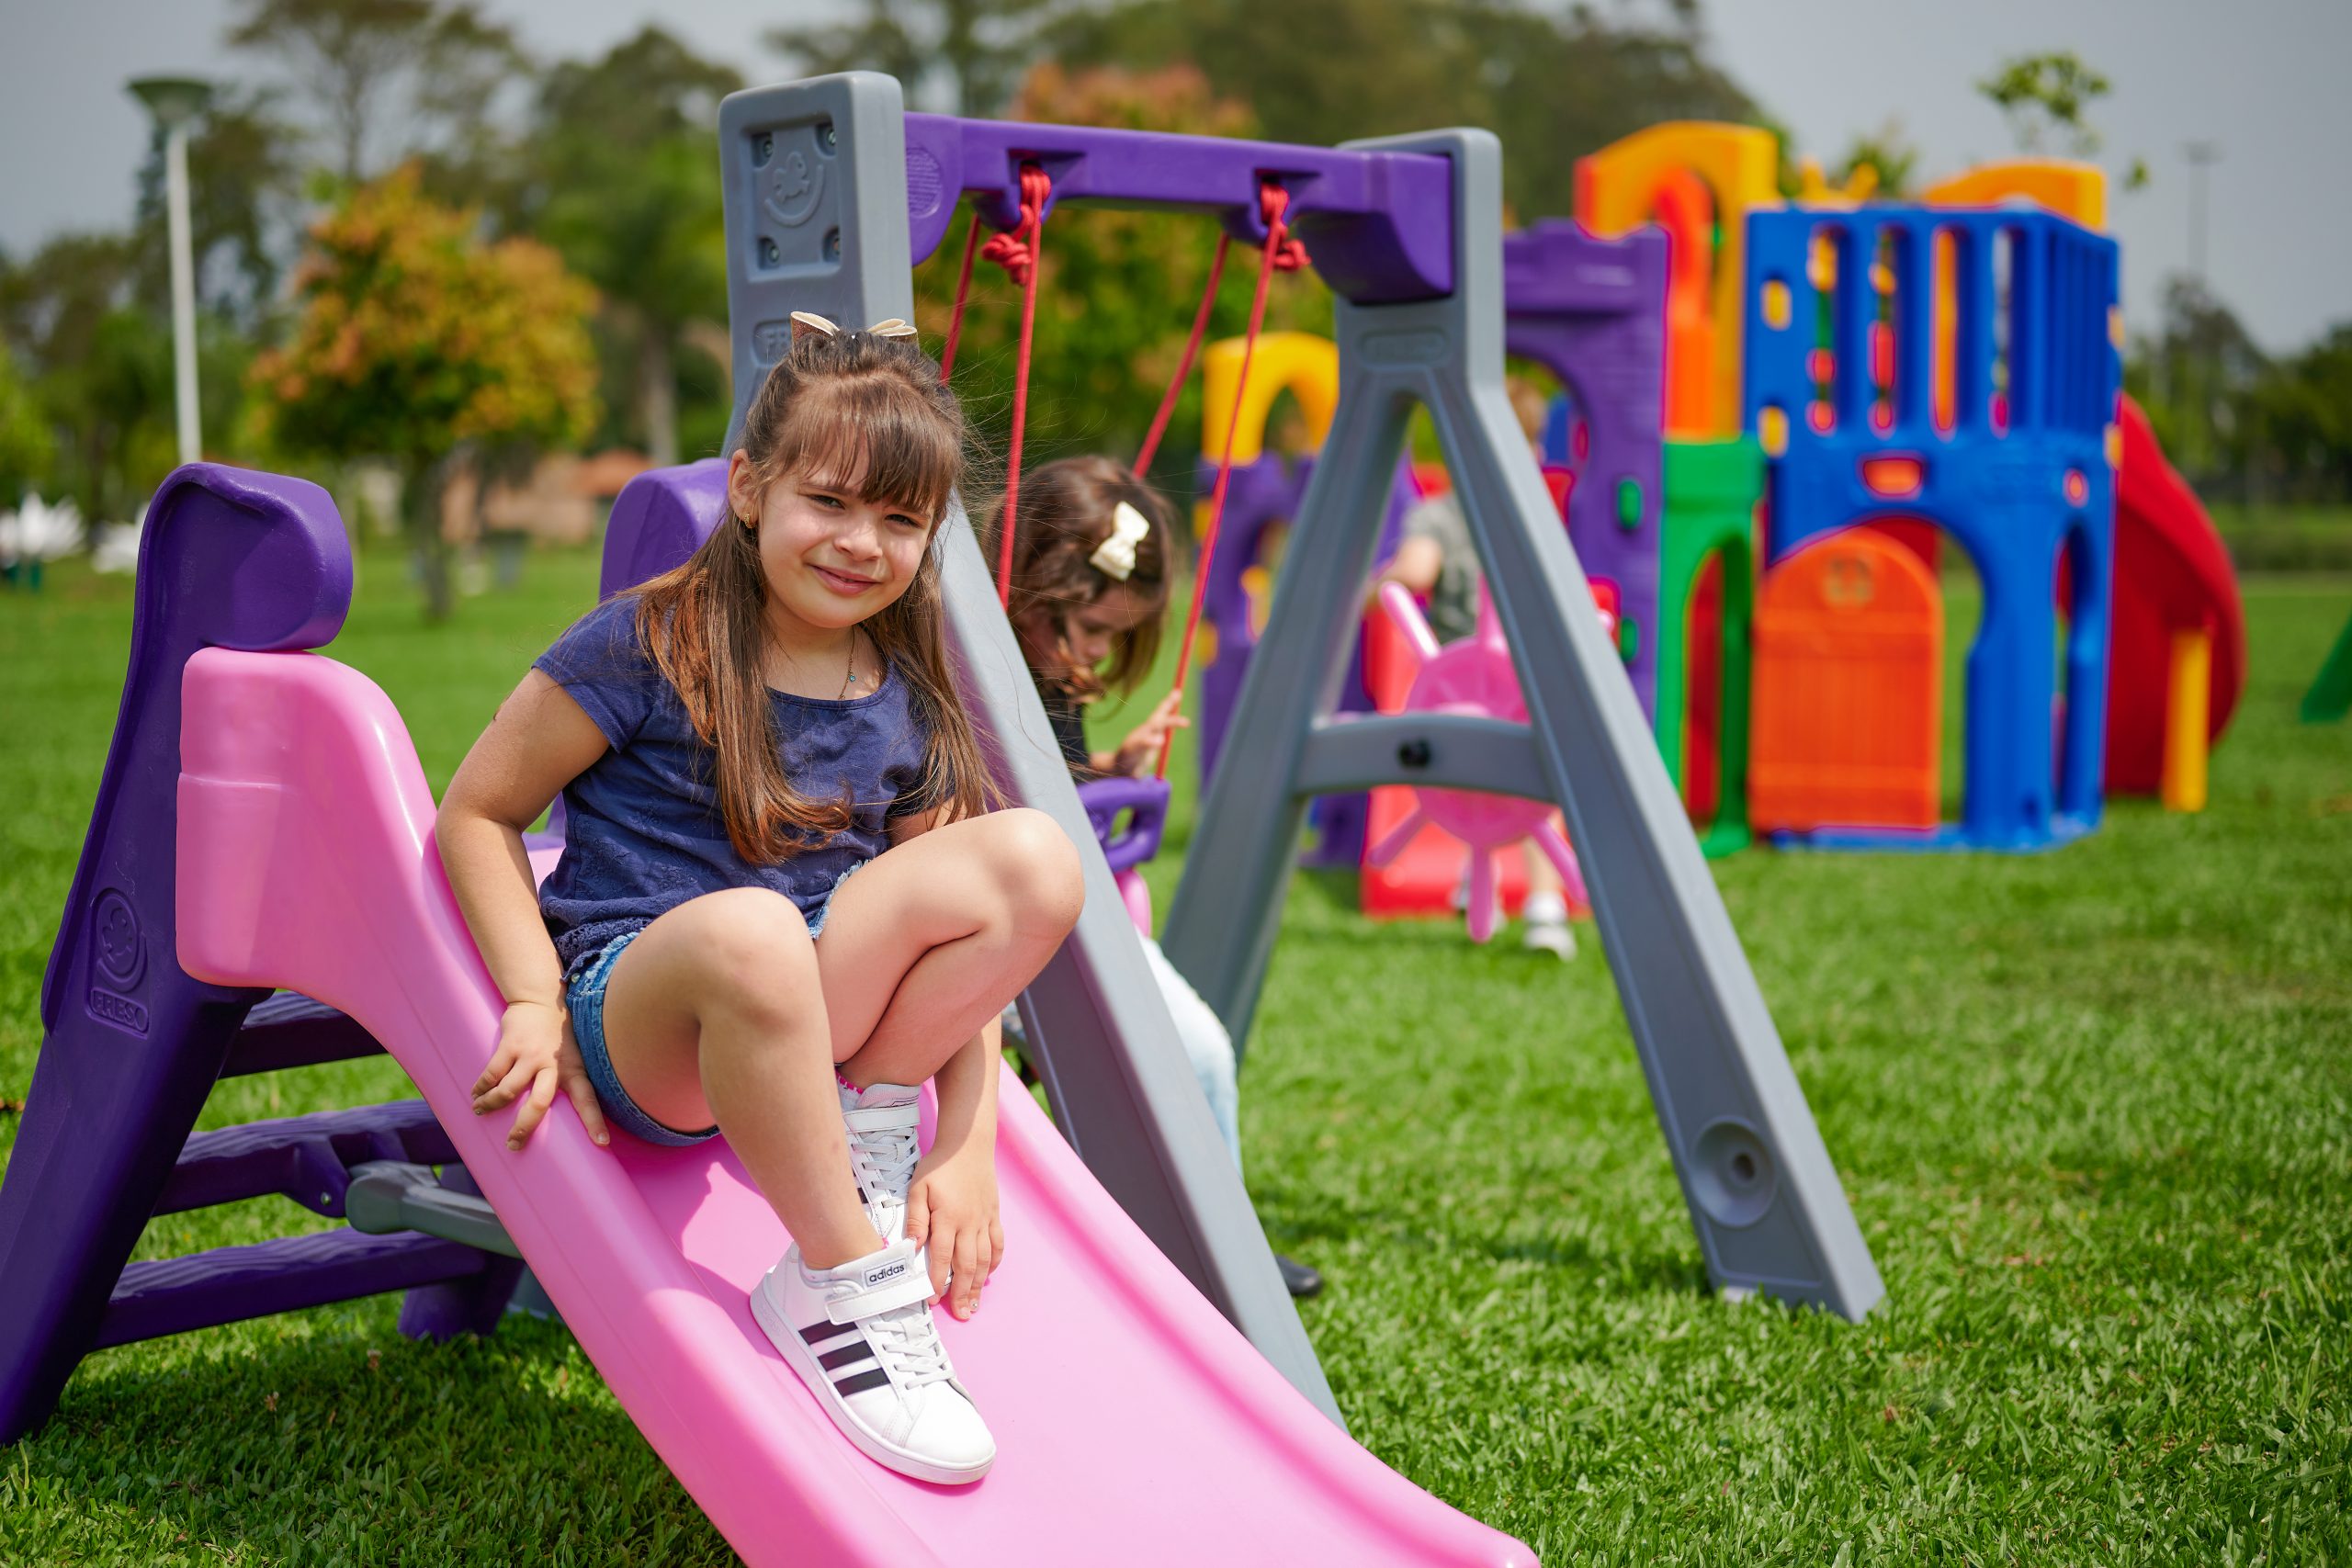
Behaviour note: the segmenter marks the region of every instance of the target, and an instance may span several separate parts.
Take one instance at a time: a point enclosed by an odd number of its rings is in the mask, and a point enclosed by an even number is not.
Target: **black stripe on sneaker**
[[[872,1389],[888,1385],[890,1380],[887,1371],[877,1368],[871,1371],[837,1380],[833,1385],[843,1397]]]
[[[820,1357],[820,1365],[830,1371],[841,1367],[876,1359],[871,1348],[862,1340],[857,1343],[842,1347],[825,1353]]]
[[[836,1324],[828,1320],[812,1325],[800,1331],[800,1335],[806,1343],[814,1346],[850,1331],[854,1327],[854,1324]]]

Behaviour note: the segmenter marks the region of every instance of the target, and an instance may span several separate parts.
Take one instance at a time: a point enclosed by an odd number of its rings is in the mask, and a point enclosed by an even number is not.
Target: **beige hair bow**
[[[809,311],[795,310],[789,313],[796,339],[805,331],[819,333],[829,337],[839,335],[841,329],[828,318]],[[891,318],[864,329],[872,335],[887,339],[911,338],[917,336],[917,328],[902,319]]]

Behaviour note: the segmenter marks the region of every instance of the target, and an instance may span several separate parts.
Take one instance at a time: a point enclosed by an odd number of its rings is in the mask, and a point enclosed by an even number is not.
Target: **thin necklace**
[[[853,628],[851,635],[846,662],[847,666],[842,688],[837,700],[846,700],[855,682],[855,668],[856,631]]]

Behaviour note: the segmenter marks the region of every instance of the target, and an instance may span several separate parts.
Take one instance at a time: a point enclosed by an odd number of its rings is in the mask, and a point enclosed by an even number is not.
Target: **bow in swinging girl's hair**
[[[809,332],[830,337],[839,335],[842,330],[832,321],[813,312],[796,310],[789,313],[796,340]],[[902,319],[890,318],[865,329],[870,335],[887,339],[911,338],[917,336],[917,328]]]
[[[1129,579],[1136,563],[1136,545],[1149,534],[1149,521],[1130,503],[1123,501],[1117,503],[1113,513],[1113,531],[1089,557],[1090,566],[1122,583]]]

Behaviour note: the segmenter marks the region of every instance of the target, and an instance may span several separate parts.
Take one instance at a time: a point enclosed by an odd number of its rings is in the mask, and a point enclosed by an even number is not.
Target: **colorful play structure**
[[[753,1563],[1528,1563],[1525,1548],[1439,1503],[1351,1443],[1179,1044],[1125,908],[1028,678],[974,531],[952,516],[942,544],[954,660],[1014,799],[1048,810],[1081,847],[1089,896],[1077,931],[1019,1004],[1053,1122],[1014,1086],[1001,1095],[999,1165],[1005,1227],[1020,1240],[980,1318],[941,1325],[1001,1444],[993,1473],[968,1490],[926,1486],[872,1465],[843,1442],[749,1316],[746,1293],[788,1240],[726,1145],[597,1147],[561,1103],[519,1153],[469,1102],[501,1012],[433,849],[434,804],[400,713],[368,678],[325,656],[350,604],[350,547],[328,495],[301,480],[193,464],[157,492],[141,547],[130,665],[111,750],[40,999],[45,1038],[0,1200],[0,1442],[40,1427],[83,1357],[100,1348],[395,1290],[409,1335],[490,1330],[526,1265],[633,1421],[737,1551]],[[906,114],[895,80],[854,73],[733,95],[719,114],[739,421],[800,309],[852,322],[912,315],[910,266],[939,245],[966,195],[985,226],[1036,243],[1057,201],[1095,199],[1196,210],[1272,256],[1290,223],[1337,295],[1337,392],[1320,459],[1293,513],[1282,583],[1225,740],[1251,764],[1217,769],[1165,937],[1169,953],[1239,1038],[1247,1032],[1310,798],[1390,785],[1505,795],[1563,807],[1702,1255],[1715,1282],[1860,1317],[1883,1293],[1874,1266],[1656,748],[1504,396],[1500,151],[1490,135],[1461,130],[1327,149]],[[1334,712],[1412,405],[1429,409],[1484,558],[1525,722],[1448,704],[1353,716]],[[192,1133],[216,1080],[385,1051],[422,1099]],[[722,463],[644,474],[617,502],[604,548],[606,593],[681,561],[724,512]],[[306,1235],[154,1261],[127,1261],[150,1216],[276,1194],[342,1224]],[[1123,1441],[1100,1441],[1100,1369],[1120,1371]]]
[[[1905,204],[1871,202],[1868,182],[1833,192],[1809,168],[1800,200],[1782,201],[1775,139],[1758,128],[1678,122],[1637,133],[1578,163],[1576,222],[1544,221],[1505,240],[1508,347],[1561,382],[1544,452],[1572,541],[1707,853],[1736,850],[1755,832],[1815,847],[2040,849],[2096,825],[2106,793],[2154,794],[2176,811],[2203,807],[2206,761],[2244,685],[2244,627],[2234,576],[2214,527],[2118,384],[2117,254],[2104,226],[2105,177],[2091,165],[2036,160],[1974,169]],[[1983,583],[1982,618],[1966,661],[1960,817],[1945,821],[1942,539],[1951,537]],[[1430,857],[1400,893],[1367,864],[1363,904],[1374,913],[1425,910],[1452,886],[1459,848]],[[1268,593],[1241,592],[1263,565],[1229,570],[1220,625],[1264,617]],[[1367,695],[1381,704],[1383,631],[1366,632]],[[1269,478],[1259,528],[1279,531],[1283,496]],[[1218,647],[1245,660],[1255,637],[1244,630]],[[1375,831],[1398,818],[1374,797]]]

